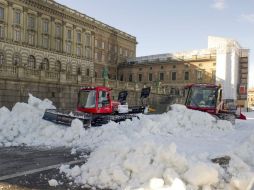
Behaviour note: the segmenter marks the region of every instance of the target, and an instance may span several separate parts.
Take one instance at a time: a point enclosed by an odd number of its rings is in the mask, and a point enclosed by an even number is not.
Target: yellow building
[[[223,88],[223,99],[227,100],[234,101],[240,106],[247,107],[248,69],[248,62],[249,50],[242,48],[238,42],[234,40],[219,37],[209,36],[208,39],[208,49],[194,50],[192,51],[155,55],[146,56],[129,59],[125,62],[119,65],[119,80],[133,82],[142,83],[149,86],[154,86],[152,85],[163,87],[168,94],[177,95],[183,91],[183,87],[187,84],[194,83],[204,83],[221,84]]]

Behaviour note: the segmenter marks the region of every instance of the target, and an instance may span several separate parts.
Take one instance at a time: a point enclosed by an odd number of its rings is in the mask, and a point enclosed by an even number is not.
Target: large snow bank
[[[92,152],[86,164],[71,168],[68,166],[63,166],[59,169],[70,177],[74,179],[76,183],[84,184],[103,188],[124,189],[167,189],[174,190],[197,189],[202,186],[205,189],[223,189],[232,188],[245,190],[251,187],[253,182],[253,161],[248,154],[254,155],[251,146],[253,144],[252,137],[254,129],[250,127],[243,130],[237,127],[232,127],[230,123],[226,121],[216,121],[215,118],[206,113],[186,109],[184,106],[178,105],[172,106],[172,110],[166,113],[159,115],[140,115],[139,119],[135,118],[132,121],[128,120],[119,124],[112,122],[99,128],[92,128],[88,130],[83,129],[81,124],[77,119],[73,122],[71,127],[60,126],[41,119],[46,108],[53,108],[52,103],[48,100],[40,100],[30,95],[28,103],[17,103],[10,112],[6,107],[0,108],[0,145],[5,146],[23,145],[64,146],[73,147],[82,149],[89,148]],[[224,169],[217,164],[213,164],[210,159],[222,155],[230,155],[232,159],[227,169]],[[240,142],[243,147],[239,150]]]

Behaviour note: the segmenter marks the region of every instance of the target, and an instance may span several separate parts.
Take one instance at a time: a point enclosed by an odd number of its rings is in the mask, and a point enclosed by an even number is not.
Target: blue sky
[[[137,56],[193,50],[194,49],[203,49],[207,48],[207,39],[208,35],[218,36],[236,39],[244,48],[250,49],[249,67],[249,77],[252,78],[249,83],[249,87],[254,85],[254,8],[254,0],[194,0],[190,1],[182,0],[175,1],[163,0],[125,0],[127,1],[116,0],[55,0],[60,3],[66,5],[100,21],[124,31],[132,35],[136,36],[138,42],[137,49]]]

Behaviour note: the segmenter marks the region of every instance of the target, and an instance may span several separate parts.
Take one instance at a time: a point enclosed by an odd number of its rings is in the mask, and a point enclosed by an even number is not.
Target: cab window
[[[109,105],[109,93],[106,91],[100,91],[99,93],[99,97],[98,106],[99,108],[104,107]]]

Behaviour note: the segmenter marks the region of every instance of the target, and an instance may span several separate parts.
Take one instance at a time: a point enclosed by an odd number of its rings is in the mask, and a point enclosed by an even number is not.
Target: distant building
[[[250,89],[248,91],[248,108],[250,108],[254,110],[254,88]]]
[[[166,92],[170,94],[178,95],[186,84],[195,83],[208,83],[221,84],[223,88],[223,98],[226,99],[237,100],[237,104],[241,106],[247,106],[247,91],[248,83],[247,85],[248,71],[248,49],[244,49],[234,40],[209,36],[208,39],[208,49],[196,50],[187,52],[183,52],[168,54],[153,55],[140,57],[129,59],[125,62],[119,65],[118,75],[118,79],[123,81],[136,82],[148,85],[159,85],[165,88]]]

